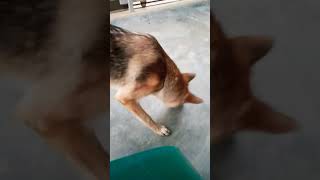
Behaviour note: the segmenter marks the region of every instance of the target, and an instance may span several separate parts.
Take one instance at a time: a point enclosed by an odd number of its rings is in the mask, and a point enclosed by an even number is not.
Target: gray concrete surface
[[[190,83],[190,90],[205,100],[204,104],[194,105],[187,104],[183,108],[171,109],[166,108],[161,102],[153,97],[147,97],[141,101],[142,105],[145,109],[155,120],[168,126],[173,132],[171,136],[167,137],[159,137],[145,127],[136,119],[113,98],[114,91],[111,92],[110,108],[111,142],[111,159],[115,159],[141,151],[155,147],[166,145],[173,145],[179,147],[197,170],[198,170],[205,179],[209,179],[210,162],[209,161],[209,139],[210,91],[210,61],[209,57],[210,51],[209,46],[209,6],[207,1],[198,1],[192,4],[166,8],[156,11],[151,11],[113,20],[111,23],[127,29],[138,32],[150,33],[156,37],[165,50],[183,72],[195,72],[198,76]]]
[[[35,133],[30,129],[24,126],[23,122],[13,119],[13,115],[16,103],[23,94],[22,90],[25,86],[19,82],[6,79],[0,79],[0,137],[0,180],[22,180],[20,179],[32,180],[87,180],[87,176],[81,171],[73,166],[73,164],[66,160],[63,155],[51,148]],[[99,137],[104,144],[104,145],[108,150],[109,132],[108,123],[103,116],[100,120],[95,121],[93,125]]]
[[[255,66],[253,84],[255,93],[260,97],[270,103],[279,110],[293,117],[302,125],[299,132],[286,135],[270,135],[255,133],[244,133],[237,136],[233,141],[221,146],[212,146],[213,158],[212,166],[213,170],[212,178],[216,180],[297,180],[305,179],[312,180],[320,180],[320,133],[319,129],[320,125],[320,77],[319,70],[320,64],[319,41],[320,26],[319,22],[320,12],[320,2],[315,0],[295,1],[242,0],[242,1],[235,0],[223,1],[213,1],[213,8],[227,31],[232,34],[264,34],[274,36],[275,40],[275,46],[271,53]]]

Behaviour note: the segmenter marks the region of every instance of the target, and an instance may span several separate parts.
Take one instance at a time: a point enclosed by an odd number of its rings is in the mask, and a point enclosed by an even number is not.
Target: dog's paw
[[[161,136],[169,136],[171,134],[170,130],[166,127],[162,125],[159,125],[155,132],[157,134]]]

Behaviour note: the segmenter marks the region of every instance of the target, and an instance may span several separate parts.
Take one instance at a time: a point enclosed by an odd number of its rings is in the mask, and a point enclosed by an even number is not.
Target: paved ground
[[[153,97],[149,97],[142,100],[142,105],[151,115],[156,121],[161,122],[169,127],[174,133],[168,137],[160,137],[154,134],[140,123],[117,102],[112,97],[110,101],[111,107],[111,159],[115,159],[129,154],[155,147],[165,145],[174,145],[180,148],[198,171],[207,179],[209,179],[209,119],[210,109],[209,105],[210,89],[209,76],[210,60],[209,56],[210,52],[209,46],[209,6],[207,1],[198,1],[187,5],[183,4],[177,6],[173,3],[160,10],[142,12],[129,16],[113,19],[112,23],[130,30],[147,33],[154,35],[172,59],[173,59],[183,72],[194,72],[198,75],[191,83],[191,91],[203,98],[206,101],[200,105],[186,105],[182,108],[174,109],[168,109],[163,104]],[[114,91],[109,94],[113,97]]]
[[[213,166],[213,177],[217,180],[297,180],[305,179],[314,180],[320,179],[320,133],[319,129],[320,125],[320,88],[319,84],[320,80],[319,70],[320,64],[319,41],[320,26],[319,22],[320,12],[320,2],[315,0],[295,1],[241,0],[231,0],[227,1],[214,1],[213,6],[219,18],[230,34],[267,34],[275,37],[275,46],[271,53],[255,66],[254,87],[255,93],[272,104],[275,108],[292,116],[301,124],[301,132],[280,136],[251,133],[240,134],[232,142],[223,146],[213,146],[214,161]]]

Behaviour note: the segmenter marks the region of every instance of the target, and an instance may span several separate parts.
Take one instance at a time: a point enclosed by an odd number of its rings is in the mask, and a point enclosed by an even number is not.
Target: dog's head
[[[156,96],[162,100],[165,104],[166,106],[171,107],[176,107],[186,103],[198,104],[203,102],[204,101],[200,98],[194,95],[190,92],[188,87],[191,80],[194,79],[195,75],[194,73],[181,73],[174,63],[170,60],[167,64],[168,70],[166,78],[164,82],[164,86],[163,87],[160,91],[156,93]]]
[[[152,94],[162,100],[165,105],[169,107],[176,107],[186,103],[198,104],[203,102],[202,98],[197,97],[190,92],[188,87],[191,80],[194,79],[195,75],[194,73],[181,73],[179,69],[173,61],[167,54],[158,42],[154,36],[148,35],[148,41],[152,40],[151,41],[152,46],[154,47],[153,51],[149,52],[149,54],[153,54],[153,58],[160,60],[152,65],[152,70],[148,70],[152,72],[156,72],[159,76],[159,83],[162,84],[160,89],[158,89]],[[149,44],[148,48],[152,47]],[[158,83],[156,83],[158,87]]]

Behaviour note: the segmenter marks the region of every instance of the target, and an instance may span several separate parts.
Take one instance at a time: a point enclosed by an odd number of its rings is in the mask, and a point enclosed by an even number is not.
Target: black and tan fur
[[[144,124],[158,135],[165,136],[169,135],[170,133],[169,129],[153,120],[143,109],[139,104],[138,100],[148,95],[154,95],[159,98],[169,107],[175,107],[187,103],[200,103],[203,101],[189,92],[188,87],[189,82],[194,78],[195,74],[185,73],[181,73],[175,64],[163,49],[155,38],[148,34],[141,34],[130,32],[119,27],[111,25],[110,30],[110,55],[111,59],[110,64],[110,82],[111,86],[117,89],[116,98],[118,100]]]
[[[296,122],[284,114],[274,111],[271,107],[254,96],[251,87],[250,81],[251,73],[251,69],[254,64],[266,55],[271,48],[273,42],[270,38],[261,36],[243,36],[230,38],[226,36],[217,20],[214,14],[211,18],[211,27],[213,31],[211,43],[212,55],[212,82],[211,86],[213,87],[212,92],[211,101],[213,109],[211,125],[211,132],[213,135],[210,140],[215,143],[219,142],[224,139],[239,131],[251,130],[254,131],[260,131],[272,133],[283,133],[288,132],[297,128]]]
[[[79,166],[89,171],[97,179],[104,180],[108,178],[109,156],[105,151],[93,132],[83,124],[87,121],[94,118],[107,110],[107,75],[108,71],[107,62],[107,27],[106,2],[102,0],[35,0],[31,1],[13,0],[5,0],[0,2],[0,72],[1,76],[15,77],[16,80],[27,82],[28,86],[25,90],[24,95],[17,106],[16,117],[22,120],[51,145],[62,152]]]

